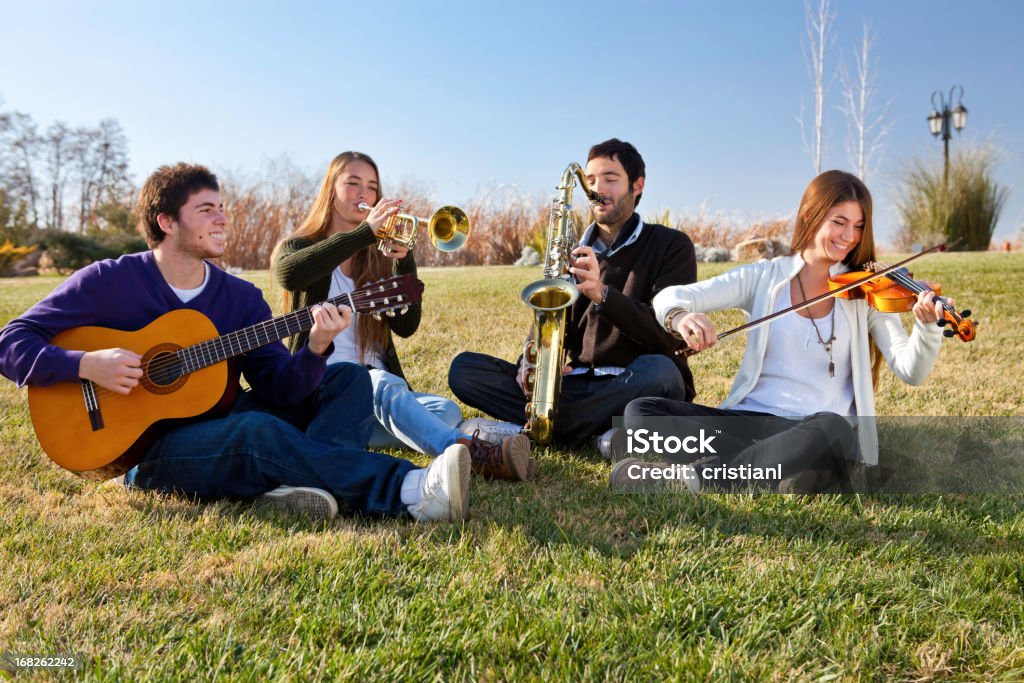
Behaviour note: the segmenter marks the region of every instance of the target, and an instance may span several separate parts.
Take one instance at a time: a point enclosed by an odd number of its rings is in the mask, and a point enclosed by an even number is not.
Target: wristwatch
[[[609,285],[604,285],[604,286],[601,292],[601,297],[600,301],[594,304],[594,312],[596,313],[600,312],[607,299],[608,294],[609,290]]]

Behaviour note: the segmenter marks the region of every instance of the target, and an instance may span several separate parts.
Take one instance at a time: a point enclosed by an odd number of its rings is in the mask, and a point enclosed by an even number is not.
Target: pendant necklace
[[[836,339],[835,334],[835,310],[836,304],[833,300],[833,307],[831,313],[831,326],[830,335],[828,340],[823,339],[815,320],[808,310],[808,318],[811,322],[816,334],[818,341],[824,348],[829,356],[829,362],[828,369],[830,378],[834,378],[835,366],[833,358],[833,343]],[[797,278],[798,284],[803,301],[807,301],[807,297],[802,284],[802,280],[798,272]]]

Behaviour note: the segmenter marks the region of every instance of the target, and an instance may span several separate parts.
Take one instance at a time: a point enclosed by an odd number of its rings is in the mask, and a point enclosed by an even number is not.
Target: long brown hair
[[[809,245],[824,221],[829,210],[838,204],[848,201],[856,201],[860,204],[864,218],[864,224],[859,245],[848,254],[843,263],[849,267],[854,268],[875,258],[873,237],[872,210],[872,199],[870,193],[862,181],[853,174],[837,170],[823,172],[812,180],[806,189],[800,203],[791,245],[792,253],[798,253]]]
[[[830,210],[838,204],[849,201],[858,201],[863,213],[864,221],[860,242],[843,260],[844,265],[855,270],[862,264],[875,260],[875,250],[873,238],[872,199],[869,191],[859,177],[843,171],[831,170],[822,173],[813,179],[804,192],[798,211],[791,246],[792,253],[797,254],[810,245]],[[869,338],[873,386],[877,386],[880,368],[884,357],[873,341]]]
[[[315,243],[325,239],[330,231],[337,179],[352,161],[362,161],[370,165],[377,177],[378,186],[376,203],[383,195],[378,167],[371,157],[363,153],[352,151],[346,151],[336,156],[331,162],[323,178],[316,198],[308,214],[296,230],[276,246],[272,258],[272,263],[276,261],[281,246],[285,241],[296,238],[305,238]],[[378,250],[375,243],[352,256],[352,279],[356,287],[390,276],[392,272],[392,263]],[[359,353],[365,359],[369,353],[383,352],[388,336],[388,327],[384,320],[377,320],[371,316],[360,316],[355,319],[355,334]],[[283,297],[284,311],[290,311],[292,307],[291,293],[285,292]]]

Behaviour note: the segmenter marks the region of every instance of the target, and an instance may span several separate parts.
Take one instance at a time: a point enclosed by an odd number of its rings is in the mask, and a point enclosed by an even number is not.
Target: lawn
[[[202,503],[99,485],[58,469],[40,452],[29,421],[25,393],[4,380],[0,392],[0,653],[82,653],[87,680],[331,680],[335,679],[484,680],[1022,680],[1024,675],[1024,496],[937,496],[619,495],[608,491],[608,467],[593,451],[540,450],[538,480],[530,485],[474,480],[470,522],[428,525],[343,517],[325,525],[236,502]],[[982,323],[975,342],[946,341],[932,376],[922,387],[906,387],[885,370],[877,398],[879,415],[1022,415],[1023,338],[1011,312],[1024,294],[1020,254],[939,254],[915,263],[917,274],[938,282]],[[424,319],[419,333],[398,347],[413,388],[447,395],[447,363],[460,350],[482,350],[513,359],[532,316],[519,299],[520,289],[539,275],[539,268],[427,269]],[[726,395],[744,346],[739,334],[691,360],[701,402],[715,404]],[[0,322],[8,321],[58,284],[60,277],[0,280]],[[245,275],[268,292],[266,272]],[[702,278],[726,269],[708,264],[699,270]],[[722,326],[740,321],[733,313],[717,316]]]

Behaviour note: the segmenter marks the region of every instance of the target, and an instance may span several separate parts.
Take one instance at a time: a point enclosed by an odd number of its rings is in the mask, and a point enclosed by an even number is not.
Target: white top
[[[187,303],[201,294],[207,285],[209,278],[209,266],[204,260],[204,278],[202,282],[198,287],[190,289],[182,289],[174,287],[168,283],[168,285],[177,296],[183,303]]]
[[[358,321],[354,318],[352,324],[334,337],[334,350],[327,360],[328,365],[344,362],[366,365],[381,369],[387,369],[379,352],[368,358],[363,358],[359,353],[355,330]],[[328,295],[331,299],[353,291],[355,287],[353,280],[342,273],[339,266],[333,272]]]
[[[878,463],[877,432],[872,422],[875,411],[874,393],[872,385],[869,336],[879,348],[893,372],[906,383],[916,385],[924,381],[938,356],[942,337],[940,328],[933,324],[926,325],[915,319],[909,338],[898,315],[878,312],[868,307],[865,300],[839,299],[835,302],[850,328],[850,362],[861,459],[870,466]],[[743,310],[749,320],[763,317],[774,309],[776,299],[805,264],[799,255],[760,261],[737,268],[710,279],[687,285],[666,287],[652,301],[658,321],[664,321],[666,314],[673,308],[702,312],[736,308]],[[761,373],[768,340],[768,325],[748,331],[746,349],[731,390],[721,407],[733,408],[750,393]],[[845,268],[837,264],[832,270],[833,275]]]
[[[851,374],[850,329],[845,317],[836,306],[830,314],[813,321],[796,313],[779,317],[769,324],[769,334],[761,373],[752,391],[732,408],[738,410],[749,410],[790,417],[800,417],[823,411],[849,417],[854,411],[853,383]],[[818,338],[827,340],[834,321],[835,326],[832,359],[834,366],[834,377],[829,374],[829,354]],[[783,310],[791,305],[790,287],[785,287],[779,296],[774,311]]]

